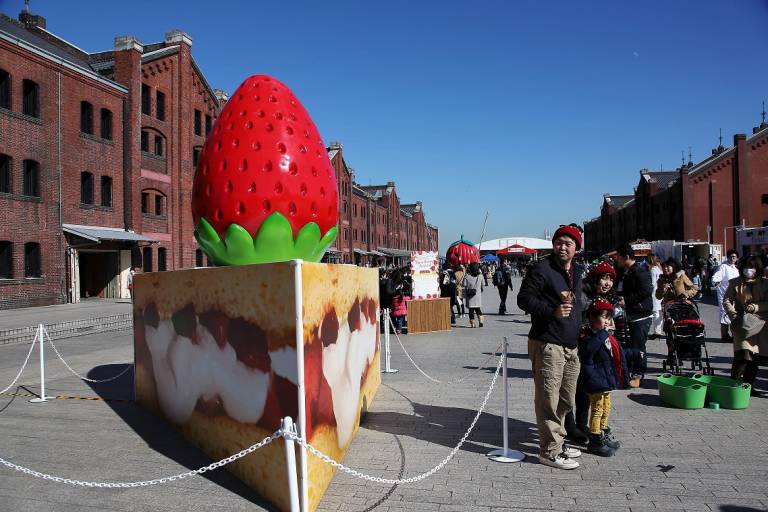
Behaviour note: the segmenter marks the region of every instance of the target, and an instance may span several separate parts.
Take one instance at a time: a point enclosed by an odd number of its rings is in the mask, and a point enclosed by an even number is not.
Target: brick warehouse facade
[[[85,297],[128,297],[127,280],[131,267],[157,272],[207,264],[194,239],[190,202],[194,169],[207,134],[226,100],[226,94],[210,87],[191,55],[192,38],[182,32],[169,32],[161,43],[144,44],[132,37],[116,37],[113,50],[90,54],[48,32],[43,18],[23,11],[17,21],[0,14],[0,308],[76,302]],[[427,247],[437,249],[437,229],[425,223],[420,203],[400,206],[393,185],[383,202],[363,194],[374,219],[383,218],[381,226],[361,224],[360,192],[345,164],[334,163],[339,181],[339,214],[340,234],[330,260],[351,263],[376,263],[376,247],[392,248],[389,253]],[[373,236],[375,232],[384,241],[378,245],[354,239]]]
[[[729,248],[733,245],[736,226],[756,227],[768,225],[768,123],[764,121],[753,129],[751,137],[741,134],[734,135],[734,146],[727,148],[720,146],[712,150],[710,157],[696,164],[690,161],[674,171],[666,172],[641,171],[641,178],[633,196],[605,195],[600,216],[585,223],[585,245],[591,254],[606,253],[620,244],[642,239],[648,240],[707,241]]]
[[[339,197],[339,235],[334,245],[326,256],[326,261],[335,261],[345,263],[377,265],[385,262],[394,263],[403,263],[411,251],[438,251],[438,228],[426,222],[421,202],[410,204],[402,204],[397,194],[395,183],[390,181],[385,185],[362,186],[354,182],[354,170],[348,166],[343,155],[343,146],[339,143],[330,143],[329,156],[337,178]]]

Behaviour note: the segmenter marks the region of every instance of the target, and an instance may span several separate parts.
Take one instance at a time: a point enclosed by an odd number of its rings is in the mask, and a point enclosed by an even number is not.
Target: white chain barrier
[[[112,377],[105,379],[90,379],[80,374],[71,367],[63,357],[53,342],[53,341],[44,326],[43,328],[43,332],[57,356],[69,371],[82,380],[93,383],[103,383],[112,381],[117,379],[133,368],[133,365],[129,364],[120,372]]]
[[[425,479],[439,471],[456,455],[468,438],[484,410],[488,402],[493,390],[501,368],[506,358],[506,354],[503,354],[500,358],[490,385],[481,405],[469,427],[458,443],[446,457],[441,462],[431,469],[415,476],[407,478],[395,479],[387,479],[368,475],[348,467],[336,461],[332,458],[321,452],[312,446],[303,439],[289,432],[283,434],[287,438],[293,438],[294,441],[324,462],[343,472],[364,480],[382,484],[395,485],[414,483]]]
[[[1,391],[0,390],[0,394],[6,393],[10,389],[14,386],[22,374],[27,365],[31,355],[35,346],[38,341],[38,336],[36,336],[30,346],[29,350],[23,363],[20,369],[10,385]]]
[[[406,349],[399,336],[395,330],[395,336],[404,353],[413,365],[424,377],[433,382],[440,384],[457,384],[465,381],[471,377],[480,370],[484,369],[486,364],[500,351],[504,343],[503,342],[487,357],[485,361],[476,368],[464,376],[455,380],[447,381],[434,378],[425,372],[413,359]],[[395,327],[390,317],[389,319],[388,317],[389,323],[394,330]]]
[[[409,478],[393,479],[382,478],[365,474],[342,464],[315,448],[302,438],[298,436],[292,428],[285,428],[286,422],[283,427],[261,441],[233,455],[198,469],[175,475],[156,479],[132,482],[104,482],[84,481],[56,476],[41,472],[19,465],[15,464],[0,457],[0,464],[13,470],[41,479],[78,487],[97,488],[131,488],[158,485],[173,482],[204,473],[226,465],[250,454],[282,437],[289,441],[295,442],[323,461],[343,472],[368,481],[385,484],[395,485],[414,483],[423,480],[436,473],[446,466],[458,452],[469,437],[483,412],[491,396],[501,369],[506,357],[502,355],[499,360],[491,382],[480,407],[467,430],[458,443],[444,459],[430,470]]]
[[[286,435],[281,428],[261,441],[233,455],[198,469],[175,475],[157,479],[133,482],[101,482],[83,481],[55,476],[30,469],[10,462],[0,457],[0,464],[12,469],[37,478],[79,487],[100,488],[128,488],[143,487],[168,483],[180,480],[216,469],[248,455],[261,448]]]

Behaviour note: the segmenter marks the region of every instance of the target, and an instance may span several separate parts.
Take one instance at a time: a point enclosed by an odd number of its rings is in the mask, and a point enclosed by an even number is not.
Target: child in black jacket
[[[612,320],[614,307],[611,303],[598,298],[587,308],[588,323],[581,332],[578,345],[581,367],[580,379],[584,390],[588,395],[590,404],[588,452],[604,457],[613,456],[620,444],[611,437],[608,422],[611,410],[611,391],[621,387],[626,374],[626,367],[621,346],[607,329]]]

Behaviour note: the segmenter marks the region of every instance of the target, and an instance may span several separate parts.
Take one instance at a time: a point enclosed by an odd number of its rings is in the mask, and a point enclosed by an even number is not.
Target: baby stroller
[[[683,361],[691,361],[691,370],[698,370],[706,374],[713,374],[705,342],[705,327],[700,317],[697,305],[686,300],[665,302],[662,307],[668,351],[668,357],[663,363],[663,371],[678,374],[682,373],[683,367]]]

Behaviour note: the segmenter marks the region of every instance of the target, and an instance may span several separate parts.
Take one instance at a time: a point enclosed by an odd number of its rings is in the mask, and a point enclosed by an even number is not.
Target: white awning
[[[94,226],[88,226],[68,224],[63,224],[62,228],[64,232],[98,243],[105,241],[145,242],[153,243],[157,243],[157,241],[134,232],[118,228]]]

